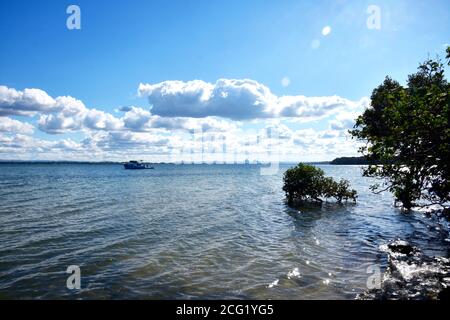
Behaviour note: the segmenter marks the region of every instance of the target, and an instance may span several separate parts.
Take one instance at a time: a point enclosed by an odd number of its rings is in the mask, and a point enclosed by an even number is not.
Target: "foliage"
[[[364,157],[338,157],[331,161],[330,164],[335,165],[367,165],[371,163]]]
[[[323,202],[321,198],[335,198],[338,202],[347,201],[350,199],[356,201],[356,191],[348,189],[350,185],[348,181],[343,179],[338,182],[329,177],[325,177],[323,170],[322,170],[311,165],[299,163],[296,167],[287,170],[284,175],[284,184],[283,189],[285,192],[289,203],[291,204],[295,201],[306,201],[310,200],[319,202]]]
[[[418,200],[425,200],[428,204],[433,203],[443,204],[450,200],[450,178],[449,174],[450,152],[450,126],[449,122],[450,108],[450,86],[444,76],[444,68],[439,59],[434,60],[429,59],[420,65],[417,72],[409,76],[406,87],[401,86],[398,82],[387,77],[381,85],[374,89],[371,98],[371,106],[356,121],[354,129],[350,131],[352,136],[366,143],[360,150],[368,161],[373,163],[364,169],[364,176],[383,178],[384,182],[382,186],[375,185],[371,188],[377,192],[388,190],[392,192],[405,208],[409,209],[416,205]],[[450,64],[450,46],[447,50],[447,58]]]

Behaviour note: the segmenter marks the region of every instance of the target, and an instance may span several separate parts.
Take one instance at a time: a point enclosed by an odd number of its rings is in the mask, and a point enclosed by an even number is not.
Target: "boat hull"
[[[124,164],[124,168],[128,170],[140,170],[149,169],[153,169],[153,167],[149,167],[145,165],[138,165],[128,164]]]

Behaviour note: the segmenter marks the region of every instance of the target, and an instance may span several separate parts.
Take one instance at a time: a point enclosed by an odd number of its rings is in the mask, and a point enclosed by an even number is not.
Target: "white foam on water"
[[[294,277],[298,278],[299,276],[300,278],[300,273],[298,268],[297,267],[295,268],[287,274],[288,279],[290,279]]]
[[[268,287],[269,288],[273,288],[273,287],[278,285],[279,281],[279,279],[276,279],[276,280],[269,284]]]

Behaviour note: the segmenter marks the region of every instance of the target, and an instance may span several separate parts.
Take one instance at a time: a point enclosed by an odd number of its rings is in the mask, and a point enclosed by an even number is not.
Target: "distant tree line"
[[[335,165],[365,165],[374,164],[374,162],[369,160],[362,156],[360,157],[340,157],[335,159],[330,162],[330,164]]]

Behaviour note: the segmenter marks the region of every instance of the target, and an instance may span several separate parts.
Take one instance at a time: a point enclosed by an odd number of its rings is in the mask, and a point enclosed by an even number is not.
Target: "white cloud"
[[[282,160],[327,160],[336,155],[349,155],[350,150],[356,150],[355,143],[347,138],[346,129],[350,127],[356,117],[368,103],[368,98],[353,101],[337,96],[322,97],[290,96],[276,96],[267,87],[252,80],[238,80],[222,79],[213,84],[201,81],[168,81],[153,85],[140,84],[139,92],[148,97],[152,105],[151,110],[135,106],[122,107],[116,110],[114,114],[85,106],[81,101],[69,96],[52,97],[40,89],[26,89],[22,91],[0,86],[0,158],[8,158],[71,159],[120,160],[133,158],[165,161],[176,158],[181,161],[186,156],[198,159],[201,149],[208,153],[211,159],[217,160],[217,154],[226,149],[228,162],[238,157],[263,160],[269,148],[276,146],[280,150]],[[305,123],[328,117],[328,129],[322,131],[310,129],[293,130],[289,125],[297,126],[296,122]],[[31,136],[34,122],[41,131],[51,134],[62,134],[61,138],[48,140]],[[78,131],[85,137],[76,141],[68,138],[64,134]],[[27,122],[21,122],[6,115],[27,116]],[[266,126],[259,131],[248,129],[260,124]],[[200,129],[203,133],[198,137]]]
[[[94,130],[101,130],[112,131],[121,130],[123,127],[123,123],[122,119],[119,119],[108,113],[94,109],[91,109],[84,114],[83,123],[84,127]]]
[[[41,115],[38,122],[38,126],[41,131],[51,134],[58,134],[81,129],[80,128],[80,123],[77,118],[63,116],[65,114],[54,114],[56,115],[50,114],[52,115]]]
[[[16,132],[20,133],[29,134],[33,133],[34,129],[34,126],[28,123],[23,122],[7,117],[0,117],[0,132]]]
[[[337,114],[333,120],[329,121],[329,126],[331,130],[348,130],[353,128],[355,124],[356,119],[360,113],[356,112],[342,112],[338,114]]]
[[[86,129],[95,130],[120,130],[123,126],[122,120],[115,117],[108,113],[94,109],[86,109],[81,112],[71,115],[63,111],[59,113],[45,115],[41,115],[38,122],[40,130],[50,134],[58,134],[75,131]]]
[[[151,114],[167,117],[190,117],[199,118],[213,116],[228,118],[234,120],[248,120],[262,118],[293,117],[299,117],[310,120],[317,119],[340,110],[353,109],[359,106],[363,101],[356,102],[336,96],[323,97],[289,96],[277,96],[272,93],[269,88],[253,80],[220,79],[214,84],[198,80],[185,82],[179,81],[167,81],[155,84],[140,84],[138,90],[140,95],[147,96],[152,107]]]
[[[39,115],[38,125],[40,130],[52,134],[78,130],[85,128],[95,130],[118,130],[121,126],[121,120],[116,118],[108,113],[94,109],[88,109],[81,101],[69,96],[62,96],[53,98],[44,91],[39,89],[25,89],[21,91],[4,86],[0,86],[0,116],[13,115],[28,116]]]
[[[166,146],[170,142],[168,138],[156,135],[151,133],[141,132],[109,132],[104,135],[99,138],[101,138],[97,143],[109,149],[119,149],[141,147],[160,146]]]
[[[57,141],[50,141],[42,139],[35,138],[31,136],[27,135],[20,134],[8,135],[0,135],[0,154],[10,151],[22,153],[39,153],[43,154],[47,153],[51,154],[57,152],[76,151],[78,152],[82,150],[81,145],[78,143],[70,139],[64,139]]]
[[[199,80],[185,82],[179,81],[167,81],[153,85],[149,84],[140,84],[139,89],[139,94],[147,96],[152,106],[152,113],[156,115],[168,117],[188,117],[201,118],[211,116],[217,116],[237,120],[267,117],[264,108],[269,105],[267,99],[271,99],[275,98],[266,87],[259,84],[255,81],[249,80],[234,80],[222,79],[217,81],[215,85]]]
[[[129,107],[121,110],[127,110],[123,118],[121,118],[124,124],[124,128],[131,131],[138,132],[150,131],[154,129],[165,129],[171,131],[178,130],[191,132],[200,129],[206,132],[207,131],[220,132],[235,130],[236,125],[227,120],[219,119],[213,117],[199,118],[171,117],[162,117],[157,115],[153,115],[147,110],[137,107]]]
[[[30,116],[39,113],[48,113],[58,111],[65,109],[68,111],[74,111],[84,107],[82,102],[71,97],[66,97],[64,96],[55,98],[55,99],[48,95],[45,91],[38,89],[25,89],[21,91],[4,86],[0,86],[0,116],[15,115],[21,115]]]
[[[123,118],[124,126],[128,129],[135,131],[143,131],[147,130],[151,127],[150,123],[152,116],[150,112],[141,108],[135,107],[128,107],[126,109],[121,107],[121,111],[126,111],[125,115]]]
[[[60,149],[68,151],[79,151],[82,147],[80,144],[70,139],[64,139],[50,145],[50,148],[55,149]]]

